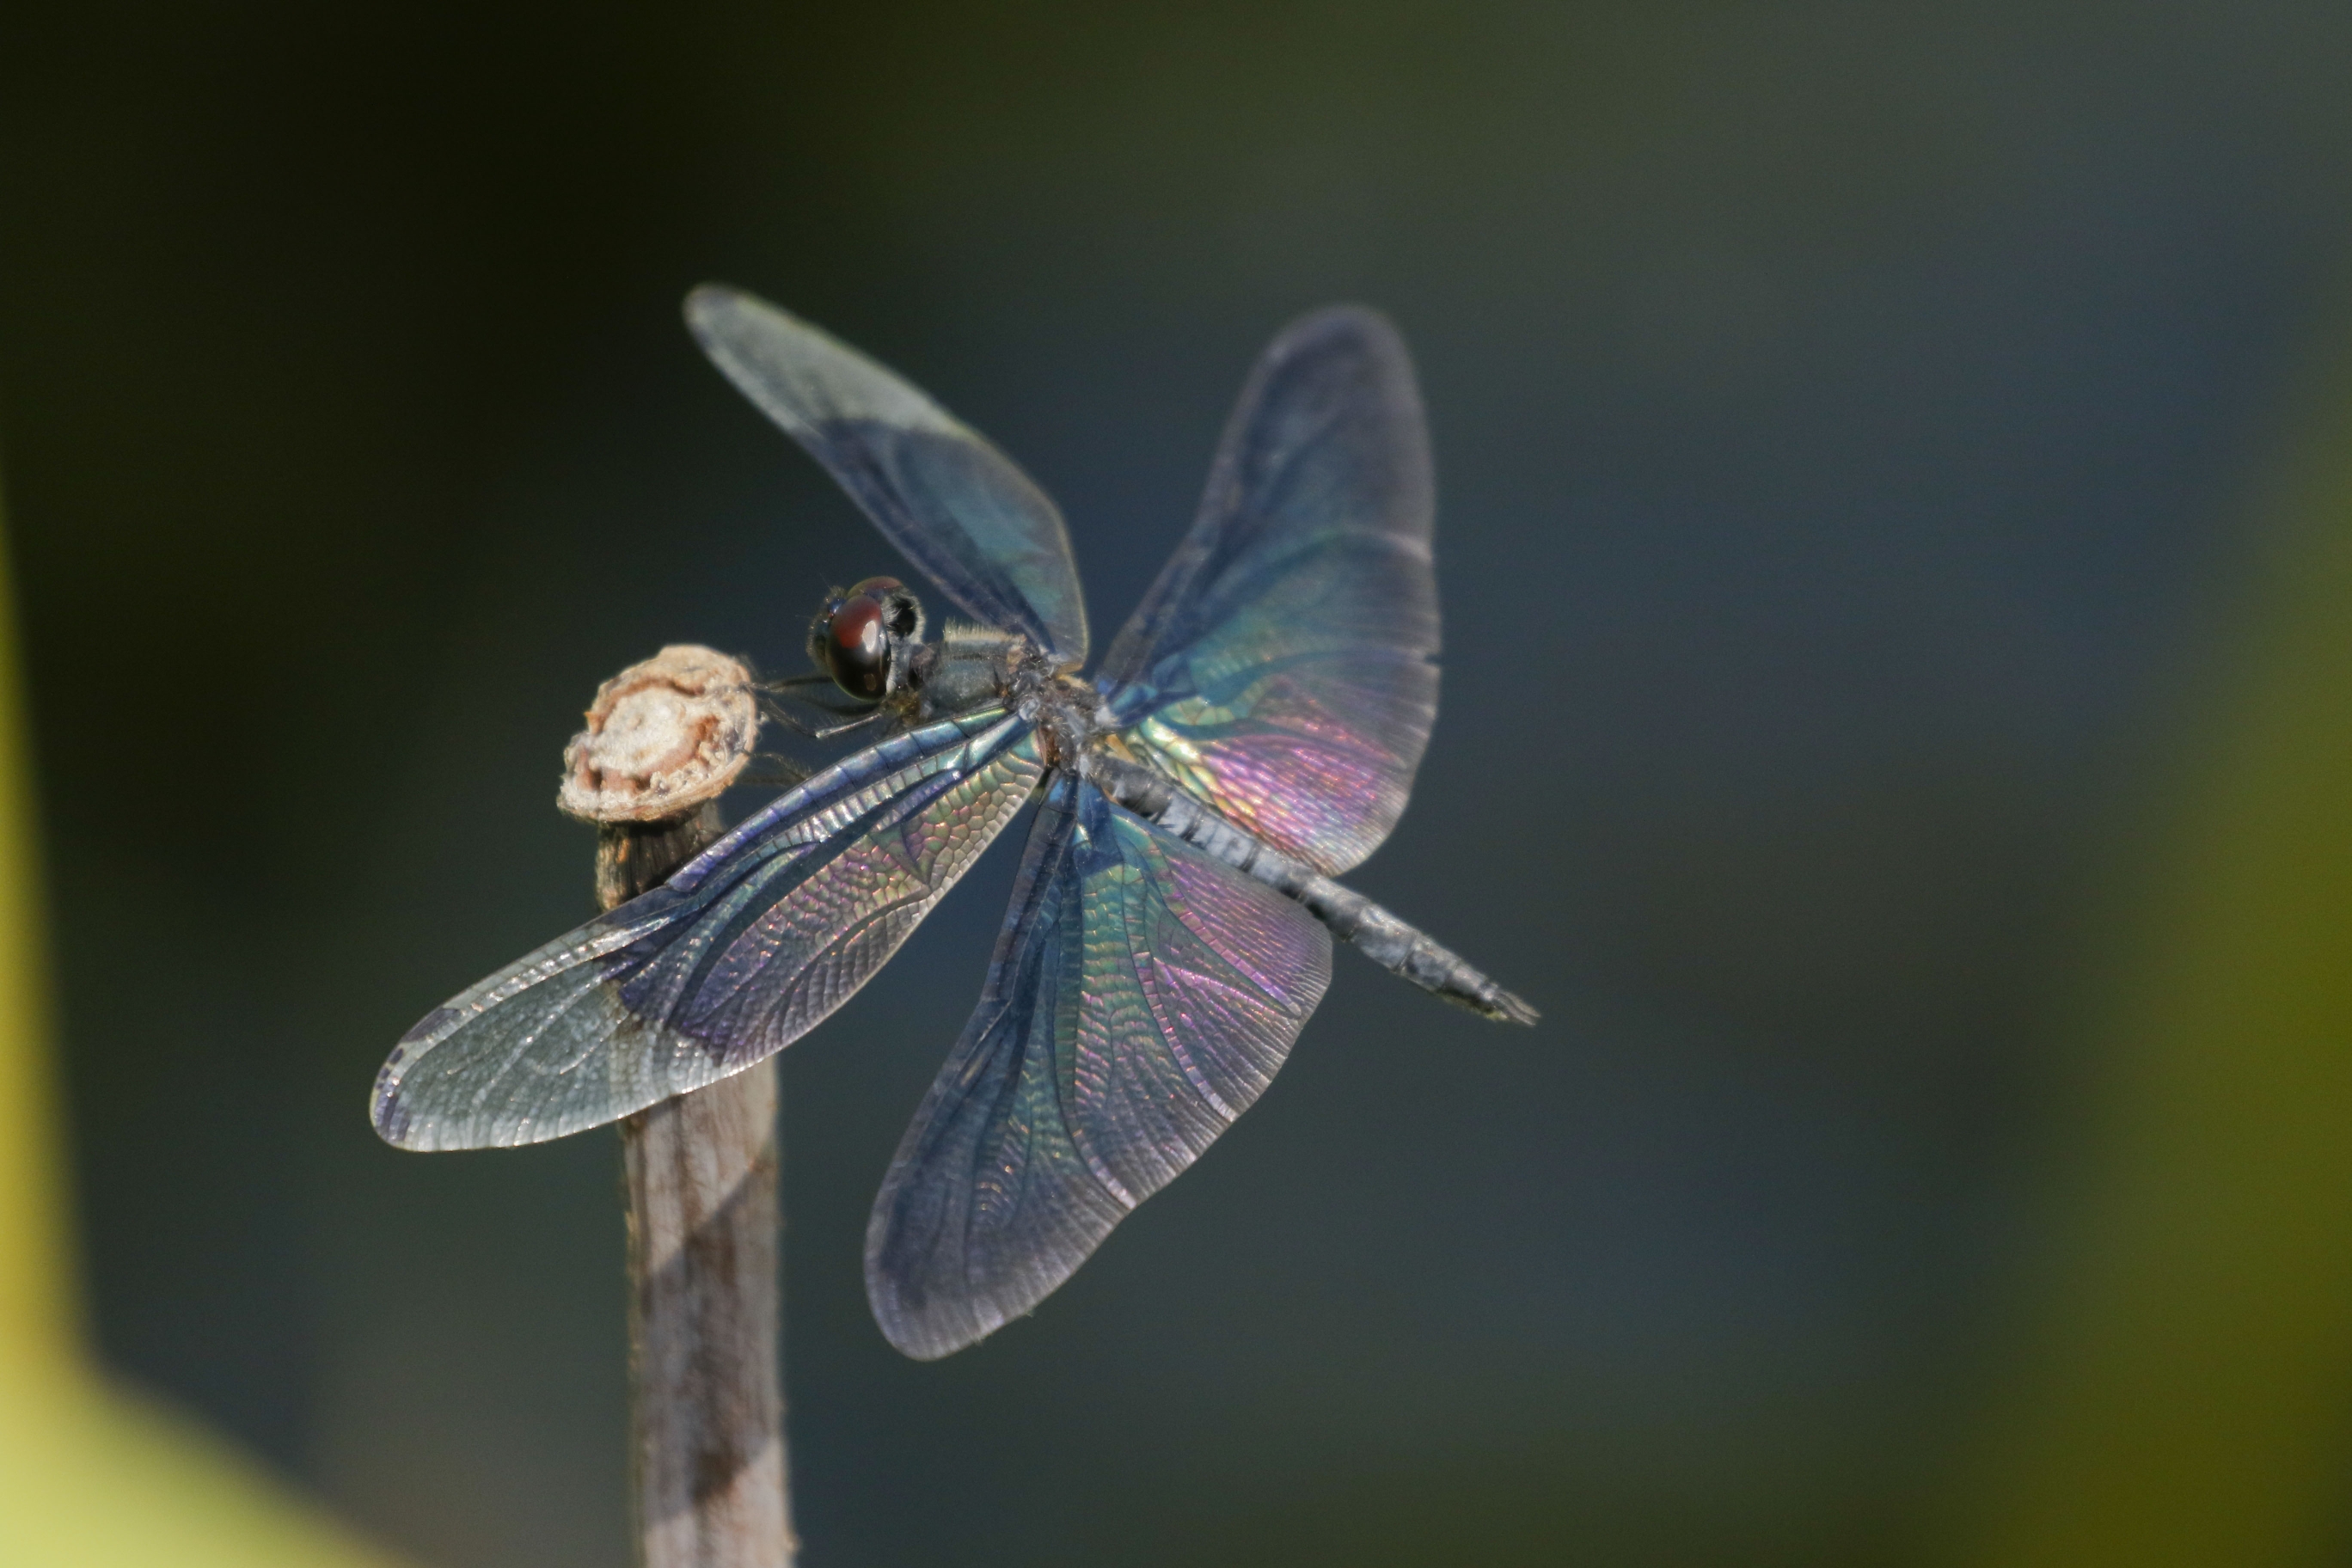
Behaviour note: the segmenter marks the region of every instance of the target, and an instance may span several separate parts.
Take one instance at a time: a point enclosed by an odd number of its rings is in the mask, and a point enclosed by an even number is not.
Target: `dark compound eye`
[[[888,641],[884,604],[863,593],[853,593],[830,616],[824,645],[826,668],[838,686],[850,695],[867,700],[878,700],[887,689]]]
[[[882,606],[885,626],[895,638],[908,639],[919,637],[922,622],[919,603],[898,578],[876,576],[863,580],[849,590],[849,595],[868,597]]]

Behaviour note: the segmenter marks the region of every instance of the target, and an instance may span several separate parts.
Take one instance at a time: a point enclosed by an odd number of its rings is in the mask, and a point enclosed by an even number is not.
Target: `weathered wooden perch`
[[[647,1568],[790,1568],[797,1547],[790,1525],[782,1394],[776,1063],[772,1058],[701,1090],[667,1100],[621,1122],[627,1206],[634,1479],[640,1561]],[[722,831],[715,799],[748,762],[759,721],[747,669],[704,648],[672,647],[606,682],[567,753],[562,809],[597,823],[596,898],[606,910],[657,885]]]

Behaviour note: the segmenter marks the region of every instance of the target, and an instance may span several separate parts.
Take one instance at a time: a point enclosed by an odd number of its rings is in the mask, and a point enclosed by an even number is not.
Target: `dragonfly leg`
[[[809,690],[784,688],[775,683],[761,683],[753,685],[752,689],[764,709],[772,711],[778,705],[778,698],[786,698],[823,712],[841,716],[866,712],[872,704],[851,700],[845,702],[824,700]],[[827,691],[826,695],[838,698],[845,695],[835,689]]]
[[[751,683],[753,689],[767,692],[793,693],[811,688],[831,688],[835,685],[833,677],[821,671],[790,676],[766,678]]]
[[[735,780],[736,785],[769,789],[787,789],[798,784],[812,775],[813,770],[778,752],[755,752],[744,771]]]
[[[798,734],[813,739],[829,739],[848,732],[887,714],[890,710],[877,705],[856,710],[845,710],[812,702],[809,706],[826,715],[845,719],[845,722],[828,725],[814,723],[772,698],[762,695],[759,703],[761,717],[780,723]]]

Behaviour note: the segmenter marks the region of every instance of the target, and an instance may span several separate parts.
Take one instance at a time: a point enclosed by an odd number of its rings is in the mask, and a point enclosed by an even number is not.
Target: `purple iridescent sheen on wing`
[[[1402,812],[1435,715],[1439,619],[1431,549],[1434,490],[1425,426],[1409,358],[1391,326],[1369,310],[1341,307],[1315,313],[1288,328],[1261,358],[1229,423],[1196,523],[1111,648],[1098,680],[1131,752],[1258,837],[1330,876],[1358,864],[1382,841]]]
[[[1328,931],[1294,902],[1134,817],[1091,788],[1063,778],[1041,807],[982,998],[902,1142],[875,1207],[866,1242],[868,1295],[886,1334],[905,1352],[929,1360],[961,1348],[1030,1309],[1069,1276],[1127,1212],[1188,1166],[1266,1087],[1328,983],[1330,944]]]
[[[380,1073],[372,1108],[379,1133],[404,1148],[446,1149],[536,1142],[603,1123],[739,1070],[791,1043],[841,1005],[871,976],[1030,797],[1045,771],[1029,725],[991,710],[892,737],[811,778],[736,828],[660,887],[551,943],[450,1001],[410,1032]]]

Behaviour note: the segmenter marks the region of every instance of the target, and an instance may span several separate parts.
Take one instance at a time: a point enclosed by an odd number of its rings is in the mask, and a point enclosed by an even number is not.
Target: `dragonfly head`
[[[912,650],[920,644],[925,620],[918,598],[897,579],[877,575],[828,595],[810,626],[808,646],[811,660],[845,693],[863,701],[877,702],[907,683]]]

